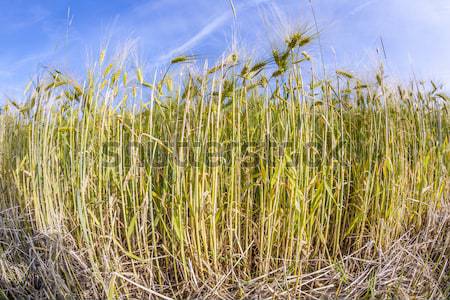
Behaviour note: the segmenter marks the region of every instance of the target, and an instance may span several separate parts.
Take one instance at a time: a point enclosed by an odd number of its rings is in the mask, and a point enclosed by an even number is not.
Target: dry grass
[[[444,299],[448,297],[450,289],[449,245],[450,241],[450,213],[448,207],[438,213],[430,211],[427,224],[419,233],[406,232],[386,250],[377,249],[373,243],[369,243],[357,251],[338,260],[334,263],[323,261],[323,266],[315,271],[297,276],[286,276],[286,270],[281,268],[248,281],[237,280],[232,284],[213,279],[200,282],[193,276],[192,281],[196,282],[198,288],[192,289],[191,283],[186,286],[181,285],[175,292],[172,288],[160,292],[174,297],[196,299],[200,298],[235,299],[282,299],[303,298],[310,299],[337,298],[368,299],[372,298],[383,299]],[[57,299],[81,297],[87,299],[104,298],[104,294],[98,288],[99,283],[94,278],[83,251],[76,247],[70,234],[63,236],[59,233],[39,233],[31,232],[26,234],[18,211],[14,208],[2,212],[0,231],[3,249],[0,265],[2,277],[0,284],[4,298],[33,299],[44,298]],[[135,298],[142,299],[151,294],[142,284],[142,280],[136,273],[122,274],[113,273],[103,280],[107,282],[109,276],[124,279],[123,283]],[[318,260],[311,260],[308,264],[318,267]],[[231,277],[236,275],[232,268],[227,275]],[[141,272],[149,271],[142,267]]]

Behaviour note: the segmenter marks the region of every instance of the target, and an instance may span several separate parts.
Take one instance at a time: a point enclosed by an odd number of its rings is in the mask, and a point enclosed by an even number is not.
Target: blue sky
[[[244,54],[262,56],[288,31],[313,22],[311,7],[308,0],[233,0],[237,13],[237,25],[233,26],[233,16],[227,0],[73,0],[0,0],[0,96],[9,95],[19,97],[26,84],[34,75],[44,71],[48,66],[77,74],[97,57],[98,49],[109,41],[109,49],[115,49],[124,44],[135,46],[140,61],[148,66],[156,66],[179,54],[196,54],[202,59],[215,60],[236,41],[237,46]],[[352,71],[367,72],[375,68],[380,57],[375,54],[382,38],[386,49],[388,70],[391,77],[407,80],[414,72],[418,78],[450,83],[450,0],[342,0],[336,1],[312,0],[321,34],[321,43],[329,69],[333,65]],[[318,57],[319,47],[317,42],[308,50]],[[233,40],[232,29],[236,28],[237,38]]]

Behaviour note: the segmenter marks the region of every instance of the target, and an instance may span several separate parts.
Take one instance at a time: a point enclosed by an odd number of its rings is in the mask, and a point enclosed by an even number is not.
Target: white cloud
[[[160,61],[164,61],[171,58],[176,55],[187,51],[191,49],[213,32],[224,25],[228,21],[230,20],[233,15],[231,9],[215,17],[205,26],[198,32],[186,41],[181,45],[171,50],[167,53],[160,56],[158,60]],[[237,14],[246,10],[264,3],[270,2],[272,0],[254,0],[252,1],[248,1],[243,4],[236,7]]]

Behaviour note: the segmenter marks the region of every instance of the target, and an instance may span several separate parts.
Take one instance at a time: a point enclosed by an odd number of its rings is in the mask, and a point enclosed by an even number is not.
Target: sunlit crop
[[[366,82],[346,70],[337,70],[334,75],[324,78],[305,48],[314,37],[298,32],[286,39],[286,43],[263,60],[242,60],[238,53],[231,53],[215,65],[200,64],[191,56],[178,56],[161,72],[154,74],[127,63],[118,63],[104,52],[81,81],[55,70],[28,88],[25,101],[9,101],[0,114],[0,240],[0,282],[4,296],[109,298],[202,298],[223,299],[269,297],[288,298],[332,296],[357,298],[390,295],[445,298],[449,295],[449,263],[450,137],[449,98],[436,83],[414,83],[396,86],[387,82],[382,67]]]

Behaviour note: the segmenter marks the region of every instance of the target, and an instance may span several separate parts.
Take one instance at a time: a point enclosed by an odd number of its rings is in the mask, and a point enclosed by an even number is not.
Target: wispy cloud
[[[213,19],[210,23],[205,26],[198,32],[186,41],[181,45],[171,50],[166,54],[161,55],[158,60],[163,61],[167,60],[178,54],[185,52],[191,49],[204,39],[209,35],[221,27],[228,21],[232,18],[233,14],[231,10],[225,12],[218,16]],[[272,0],[252,0],[254,1],[249,1],[237,7],[237,11],[244,11],[248,9],[262,4]]]
[[[22,12],[20,18],[16,18],[15,16],[6,17],[6,21],[4,25],[8,30],[17,30],[28,27],[34,26],[39,23],[45,20],[50,14],[48,10],[43,7],[39,5],[30,6]]]
[[[376,1],[372,0],[371,0],[364,2],[360,4],[361,5],[355,7],[354,9],[350,11],[349,15],[353,15],[359,12],[368,6],[374,3]]]
[[[170,51],[166,54],[160,56],[159,60],[163,61],[173,57],[175,55],[187,51],[196,45],[206,37],[224,24],[228,20],[232,17],[230,12],[226,12],[213,20],[213,21],[204,27],[197,33],[188,40],[181,45]]]

